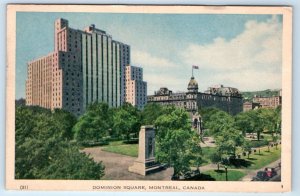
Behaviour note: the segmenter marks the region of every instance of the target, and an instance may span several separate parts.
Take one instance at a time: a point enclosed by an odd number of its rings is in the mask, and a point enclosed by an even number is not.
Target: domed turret
[[[188,92],[198,92],[198,84],[194,77],[192,76],[188,84]]]

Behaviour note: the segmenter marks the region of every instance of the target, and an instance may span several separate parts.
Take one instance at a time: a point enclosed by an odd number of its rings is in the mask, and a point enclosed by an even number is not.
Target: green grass
[[[270,134],[264,134],[266,133],[260,135],[263,136],[263,140],[273,141],[272,140],[272,135]]]
[[[113,142],[109,142],[109,146],[115,146],[124,145],[123,142],[124,141],[111,141]]]
[[[277,151],[275,147],[270,148],[270,152],[267,151],[267,149],[263,149],[259,155],[257,151],[255,154],[251,154],[249,158],[250,159],[246,158],[247,161],[251,161],[252,163],[249,168],[250,169],[259,169],[277,160],[281,157],[281,147],[279,144]]]
[[[216,170],[209,170],[202,173],[208,175],[209,175],[217,181],[226,181],[226,175],[224,170],[223,169],[218,171]],[[228,181],[237,181],[246,175],[247,174],[241,171],[235,170],[228,170],[228,174],[227,172],[228,177]]]
[[[129,144],[131,145],[125,144],[127,145],[122,144],[122,141],[115,141],[117,142],[112,142],[107,146],[103,147],[102,150],[105,151],[119,154],[135,157],[139,156],[138,155],[138,144]]]

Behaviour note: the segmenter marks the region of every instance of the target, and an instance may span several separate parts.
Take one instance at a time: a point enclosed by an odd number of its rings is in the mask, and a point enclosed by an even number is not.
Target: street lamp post
[[[228,181],[227,168],[227,166],[225,166],[225,173],[226,181]]]

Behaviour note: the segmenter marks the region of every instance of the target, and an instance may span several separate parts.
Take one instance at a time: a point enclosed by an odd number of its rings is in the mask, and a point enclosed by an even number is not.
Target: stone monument
[[[203,124],[201,116],[197,111],[196,113],[192,115],[192,125],[195,130],[196,128],[197,133],[200,135],[202,135],[203,131],[202,126],[203,128],[202,122]]]
[[[162,165],[155,162],[155,130],[153,126],[142,126],[139,133],[139,145],[138,158],[135,160],[133,165],[128,168],[129,171],[135,173],[142,175],[146,175],[153,172],[163,169]]]

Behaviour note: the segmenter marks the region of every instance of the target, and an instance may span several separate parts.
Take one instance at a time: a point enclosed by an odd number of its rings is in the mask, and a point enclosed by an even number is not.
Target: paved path
[[[256,176],[256,175],[258,171],[262,171],[267,167],[278,167],[278,165],[281,161],[281,159],[279,159],[265,166],[264,167],[257,170],[248,170],[248,174],[241,179],[243,181],[251,181],[254,176]]]
[[[96,162],[100,162],[102,161],[105,166],[105,175],[103,179],[104,180],[170,180],[171,177],[173,173],[173,169],[169,168],[160,172],[154,173],[155,174],[150,174],[146,176],[142,176],[128,171],[128,167],[131,166],[136,158],[124,155],[103,151],[102,152],[101,147],[93,147],[89,148],[86,148],[82,151],[93,157]]]
[[[202,172],[210,170],[216,170],[217,168],[217,164],[208,164],[200,167],[200,172]],[[191,167],[192,170],[196,170],[198,168],[194,167]],[[220,169],[223,169],[221,167],[220,165]]]
[[[211,137],[204,137],[202,142],[200,144],[201,147],[215,147],[216,145],[214,139]]]

